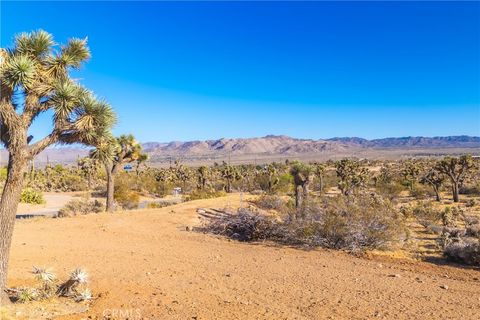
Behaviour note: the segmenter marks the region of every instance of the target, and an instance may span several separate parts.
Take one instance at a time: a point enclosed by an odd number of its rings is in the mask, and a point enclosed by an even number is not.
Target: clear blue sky
[[[15,33],[42,28],[54,35],[60,44],[70,37],[88,37],[93,58],[75,75],[98,95],[105,98],[115,107],[120,119],[114,133],[133,133],[142,141],[198,140],[226,137],[248,137],[279,134],[308,138],[326,138],[336,136],[357,136],[369,138],[416,135],[480,135],[480,3],[415,2],[305,2],[301,3],[215,2],[196,3],[186,2],[1,2],[1,47],[10,46]],[[31,131],[37,136],[44,134],[51,120],[43,116]]]

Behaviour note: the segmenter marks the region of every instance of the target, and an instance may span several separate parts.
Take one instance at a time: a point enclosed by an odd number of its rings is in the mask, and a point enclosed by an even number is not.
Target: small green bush
[[[114,198],[118,205],[120,205],[123,209],[128,210],[134,209],[138,208],[139,204],[140,197],[139,193],[133,190],[126,184],[120,183],[115,186],[114,197]]]
[[[185,201],[189,201],[203,199],[217,198],[218,197],[226,196],[226,192],[222,191],[207,191],[195,190],[190,193],[184,197]]]
[[[42,193],[31,188],[26,188],[22,191],[21,196],[21,200],[19,200],[23,203],[34,204],[44,204],[45,202],[44,198]]]

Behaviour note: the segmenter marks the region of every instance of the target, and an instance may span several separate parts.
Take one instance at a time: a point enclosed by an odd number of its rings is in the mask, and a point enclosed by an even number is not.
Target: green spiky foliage
[[[58,143],[81,143],[91,145],[108,133],[115,122],[115,113],[105,101],[97,99],[92,93],[70,77],[70,71],[79,67],[91,56],[85,39],[71,39],[64,45],[56,45],[51,34],[40,30],[29,33],[22,33],[16,37],[12,48],[0,48],[0,139],[9,153],[8,174],[0,202],[0,224],[1,228],[0,247],[0,304],[9,300],[4,293],[11,240],[15,217],[24,181],[24,174],[30,161],[48,146]],[[39,114],[52,113],[52,128],[50,133],[42,138],[29,135],[29,129]]]
[[[174,164],[174,167],[171,168],[172,171],[176,181],[182,184],[182,188],[183,192],[186,192],[188,182],[192,180],[194,177],[194,172],[187,166],[183,164],[178,160],[176,160]]]
[[[232,183],[241,179],[241,176],[239,171],[238,168],[225,162],[224,161],[222,165],[219,169],[220,174],[222,178],[223,178],[225,182],[225,187],[224,185],[225,192],[230,193],[232,192]]]
[[[416,161],[411,159],[406,161],[402,164],[401,174],[407,185],[412,192],[415,188],[415,185],[420,175],[421,171],[421,165],[419,161]]]
[[[92,188],[94,176],[96,175],[98,168],[98,162],[97,160],[90,157],[85,157],[77,160],[77,164],[80,171],[82,175],[87,181],[88,189],[91,190]]]
[[[258,170],[258,175],[262,178],[260,182],[261,186],[267,193],[272,194],[275,192],[276,187],[280,181],[279,175],[279,171],[277,167],[276,163],[272,163],[265,165]],[[265,185],[265,187],[262,186],[263,185]]]
[[[474,162],[471,155],[465,155],[460,157],[446,157],[438,162],[435,167],[439,172],[445,175],[449,178],[452,188],[453,202],[459,202],[459,187],[461,182],[465,179],[467,174],[474,166]]]
[[[361,163],[355,160],[349,159],[343,159],[336,162],[335,165],[337,177],[339,178],[338,187],[343,195],[349,195],[353,193],[357,190],[366,186],[367,181],[369,174],[369,170],[361,166]]]
[[[205,191],[207,187],[208,181],[210,179],[211,171],[209,167],[205,166],[201,166],[197,169],[196,174],[197,172],[197,189],[204,191]]]
[[[382,185],[388,184],[392,183],[395,177],[395,173],[391,165],[387,163],[387,164],[382,165],[380,169],[378,174],[374,177],[375,185],[379,184]]]
[[[107,177],[107,189],[106,210],[112,213],[115,209],[114,193],[115,183],[115,176],[122,165],[122,164],[135,161],[142,155],[142,147],[135,139],[133,135],[129,134],[130,135],[122,135],[116,138],[108,136],[98,142],[95,149],[90,152],[90,157],[103,163]]]
[[[295,204],[296,208],[300,208],[308,196],[308,186],[311,180],[311,176],[313,172],[313,168],[309,165],[298,161],[291,161],[290,164],[290,171],[289,171],[293,178],[295,189]]]
[[[135,170],[136,172],[137,178],[139,175],[141,170],[141,166],[145,164],[149,158],[147,154],[145,153],[140,153],[138,157],[135,162],[136,166]]]

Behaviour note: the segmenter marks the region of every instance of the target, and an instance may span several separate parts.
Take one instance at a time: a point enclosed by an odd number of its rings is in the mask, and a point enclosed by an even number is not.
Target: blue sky
[[[133,133],[142,141],[200,140],[227,137],[250,137],[278,134],[307,138],[327,138],[337,136],[355,136],[374,138],[395,136],[480,135],[480,4],[476,2],[455,3],[439,2],[306,2],[298,3],[278,2],[11,2],[1,1],[1,47],[10,46],[16,33],[40,28],[52,33],[59,44],[71,37],[88,37],[93,59],[73,74],[99,96],[106,98],[117,111],[120,119],[114,133]],[[37,138],[46,133],[51,121],[45,114],[31,130]]]

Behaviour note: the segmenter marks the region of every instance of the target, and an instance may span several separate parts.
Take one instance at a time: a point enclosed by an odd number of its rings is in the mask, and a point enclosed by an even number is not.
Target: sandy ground
[[[60,319],[366,319],[374,318],[395,319],[478,319],[480,314],[480,271],[472,269],[384,257],[358,258],[345,253],[320,249],[311,251],[277,246],[266,243],[255,244],[241,243],[210,235],[186,231],[185,227],[198,224],[197,208],[216,208],[239,205],[239,194],[223,198],[194,201],[160,209],[132,211],[124,213],[91,215],[71,218],[55,219],[43,218],[17,221],[14,236],[9,277],[10,286],[26,284],[32,276],[29,272],[33,265],[52,267],[61,278],[78,266],[86,267],[91,277],[90,286],[96,298],[86,313],[61,317]]]
[[[20,203],[17,211],[17,216],[28,215],[53,215],[57,213],[61,208],[76,196],[78,196],[78,193],[69,192],[61,193],[48,192],[43,194],[45,202],[46,203],[38,205],[30,204]]]

